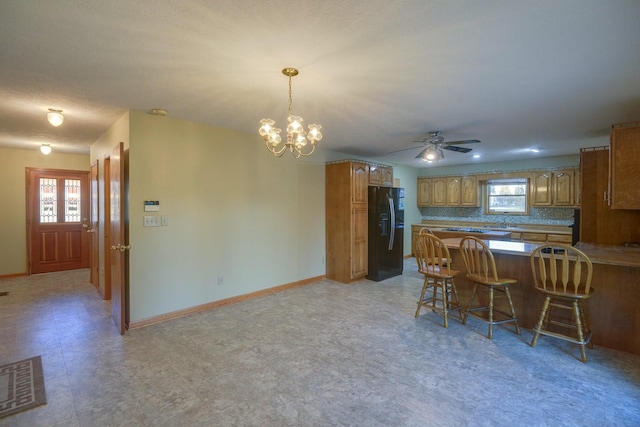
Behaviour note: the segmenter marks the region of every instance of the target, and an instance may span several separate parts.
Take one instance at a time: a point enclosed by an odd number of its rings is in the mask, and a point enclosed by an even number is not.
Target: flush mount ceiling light
[[[47,118],[50,124],[56,127],[58,127],[62,124],[64,120],[64,116],[62,114],[62,110],[58,110],[49,108],[49,113],[47,114]]]
[[[153,115],[162,116],[164,116],[163,117],[167,115],[167,110],[158,108],[154,108],[149,111],[149,114]]]
[[[45,155],[47,155],[51,153],[52,149],[50,145],[51,144],[41,144],[40,151]]]
[[[276,121],[269,119],[261,119],[260,124],[259,133],[264,140],[267,148],[271,153],[278,157],[282,156],[286,150],[288,148],[295,158],[311,155],[314,151],[317,143],[321,140],[323,136],[321,132],[322,126],[315,124],[308,125],[308,132],[305,131],[302,125],[303,119],[299,116],[292,115],[292,78],[300,73],[294,68],[289,67],[283,69],[282,72],[289,80],[288,117],[287,136],[286,142],[282,142],[281,134],[281,129],[274,127]],[[311,148],[306,148],[309,141],[311,144]]]
[[[444,160],[444,154],[442,149],[434,144],[429,144],[415,157],[425,161],[430,162],[435,161]]]

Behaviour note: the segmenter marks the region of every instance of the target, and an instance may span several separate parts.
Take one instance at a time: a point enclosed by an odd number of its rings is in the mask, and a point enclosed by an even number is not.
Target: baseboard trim
[[[5,275],[0,275],[0,280],[7,279],[15,278],[18,277],[22,277],[27,276],[27,273],[25,272],[23,273],[17,273]]]
[[[289,289],[313,283],[327,278],[323,275],[302,280],[257,291],[204,304],[144,319],[130,323],[128,329],[131,330],[148,326],[189,315],[213,309],[219,307],[232,304],[251,299],[277,293]]]

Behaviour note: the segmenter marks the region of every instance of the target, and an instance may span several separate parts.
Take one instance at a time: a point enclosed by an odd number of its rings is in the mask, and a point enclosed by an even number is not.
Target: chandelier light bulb
[[[48,122],[55,127],[59,127],[63,122],[64,121],[64,117],[62,114],[62,110],[58,110],[49,108],[49,112],[47,115]]]

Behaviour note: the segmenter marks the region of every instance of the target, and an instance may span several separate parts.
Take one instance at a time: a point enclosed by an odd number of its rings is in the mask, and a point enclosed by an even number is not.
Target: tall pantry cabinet
[[[367,223],[368,219],[367,205],[369,176],[369,165],[364,163],[346,161],[326,164],[326,184],[325,188],[326,200],[326,270],[327,278],[344,283],[350,283],[364,278],[367,273],[368,259],[367,261],[368,247]]]
[[[594,148],[581,149],[580,157],[581,181],[581,202],[580,241],[584,242],[611,245],[620,245],[624,243],[635,243],[640,242],[640,210],[622,209],[613,209],[609,202],[609,172],[610,151],[608,147],[596,147]],[[618,176],[617,180],[622,181],[624,177]]]

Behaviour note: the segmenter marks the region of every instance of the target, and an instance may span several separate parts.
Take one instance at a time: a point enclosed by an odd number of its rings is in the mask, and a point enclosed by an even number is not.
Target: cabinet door
[[[640,169],[640,126],[632,127],[620,127],[614,126],[611,135],[610,166],[610,185],[611,209],[640,209]]]
[[[574,194],[575,184],[574,185],[575,174],[574,170],[563,170],[561,171],[554,171],[553,178],[553,192],[552,196],[553,202],[553,206],[575,206],[575,198]]]
[[[385,167],[381,168],[382,181],[382,185],[385,186],[393,186],[393,168],[391,167]]]
[[[432,181],[433,185],[432,200],[432,206],[446,206],[447,199],[446,195],[447,183],[445,178],[434,178]]]
[[[461,177],[448,177],[447,179],[446,196],[446,206],[459,206],[461,203]]]
[[[427,178],[418,178],[418,188],[417,203],[418,207],[427,207],[431,205],[432,201],[433,183],[431,179]]]
[[[375,166],[370,166],[369,169],[369,185],[377,186],[382,185],[383,181],[382,172],[381,167]]]
[[[356,163],[352,163],[352,178],[351,182],[352,186],[352,203],[366,203],[368,196],[369,172],[369,166],[366,164]]]
[[[466,176],[461,178],[462,193],[461,200],[461,206],[479,206],[478,200],[479,198],[478,196],[479,190],[477,178],[476,176]]]
[[[351,244],[352,248],[351,253],[351,279],[355,279],[363,277],[367,274],[368,262],[368,212],[366,203],[353,204],[352,211],[352,231]]]
[[[552,206],[552,171],[540,171],[538,172],[534,172],[531,181],[530,194],[530,201],[532,206]]]
[[[625,242],[635,242],[640,241],[640,210],[627,210],[613,209],[608,205],[606,196],[608,188],[609,170],[609,150],[581,151],[580,157],[582,188],[580,227],[580,241],[583,242],[610,245],[620,245]]]

